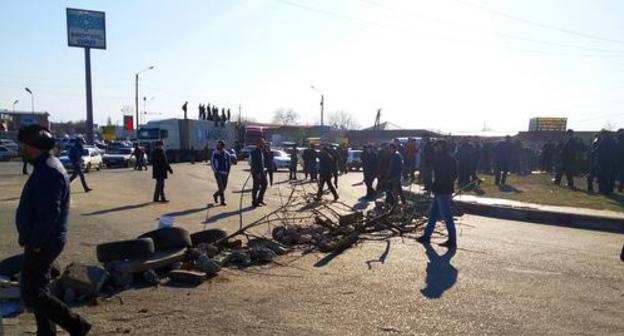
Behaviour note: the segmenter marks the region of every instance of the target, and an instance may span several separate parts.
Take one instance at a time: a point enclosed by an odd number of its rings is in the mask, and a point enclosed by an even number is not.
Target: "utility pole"
[[[140,124],[139,121],[139,116],[138,97],[138,79],[139,77],[137,72],[135,75],[135,107],[136,125],[135,130],[138,130]]]
[[[321,100],[320,104],[321,116],[320,123],[322,128],[324,125],[324,96],[325,95],[321,94]]]

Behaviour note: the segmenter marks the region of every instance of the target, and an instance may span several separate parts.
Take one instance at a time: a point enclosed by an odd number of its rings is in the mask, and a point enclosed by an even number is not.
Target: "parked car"
[[[289,169],[290,163],[291,162],[289,154],[282,150],[272,149],[271,151],[273,155],[273,169],[274,171],[278,171],[280,169]],[[248,162],[251,166],[251,160],[249,157]]]
[[[0,146],[4,147],[10,151],[12,151],[18,154],[19,155],[19,145],[12,140],[6,139],[0,139]]]
[[[0,161],[8,161],[12,159],[13,158],[18,156],[18,152],[7,147],[3,145],[1,146],[0,147]]]
[[[353,170],[357,170],[359,171],[362,167],[362,163],[361,156],[363,151],[361,150],[351,150],[351,148],[348,152],[347,163],[347,170],[351,171]]]
[[[134,148],[117,147],[119,148],[110,149],[102,158],[104,164],[107,168],[124,167],[134,167],[136,163],[136,157],[132,154],[134,154]],[[144,154],[144,160],[146,164],[148,159],[147,154]]]
[[[93,169],[100,170],[103,166],[103,159],[100,150],[92,147],[90,148],[83,148],[81,168],[84,172],[89,172]],[[59,159],[67,171],[72,171],[73,167],[72,163],[68,156],[68,151],[63,151]]]

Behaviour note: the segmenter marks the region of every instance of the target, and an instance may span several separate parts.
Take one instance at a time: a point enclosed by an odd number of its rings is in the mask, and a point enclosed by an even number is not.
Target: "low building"
[[[50,128],[49,113],[45,112],[32,112],[16,111],[12,112],[8,111],[0,112],[0,121],[1,127],[3,131],[15,131],[19,130],[22,126],[26,126],[32,124],[38,124],[49,129]]]

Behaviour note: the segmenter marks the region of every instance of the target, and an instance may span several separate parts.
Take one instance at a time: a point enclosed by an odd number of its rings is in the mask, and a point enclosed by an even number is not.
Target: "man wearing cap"
[[[91,328],[90,324],[80,316],[74,313],[61,301],[50,293],[48,286],[51,266],[54,261],[61,253],[66,243],[67,225],[70,197],[70,183],[66,172],[59,160],[50,153],[55,144],[55,140],[48,130],[38,125],[31,125],[20,129],[18,134],[22,155],[34,168],[23,189],[16,215],[16,223],[20,246],[24,247],[24,255],[20,283],[21,296],[25,304],[34,311],[39,335],[56,335],[56,323],[73,335],[86,335]]]
[[[72,163],[72,168],[73,170],[72,175],[69,179],[70,183],[78,176],[80,177],[82,185],[86,194],[93,190],[87,186],[86,181],[84,175],[82,171],[82,158],[84,147],[83,149],[83,144],[84,140],[81,138],[77,138],[74,143],[74,144],[70,150],[68,156]]]

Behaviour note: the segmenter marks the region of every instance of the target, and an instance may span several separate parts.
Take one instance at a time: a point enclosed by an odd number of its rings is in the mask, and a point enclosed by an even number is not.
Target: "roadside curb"
[[[624,234],[624,219],[602,216],[588,215],[568,213],[526,207],[513,207],[500,205],[478,204],[480,203],[461,201],[454,201],[454,203],[459,209],[465,213],[482,216],[513,220],[522,221],[584,229]]]

